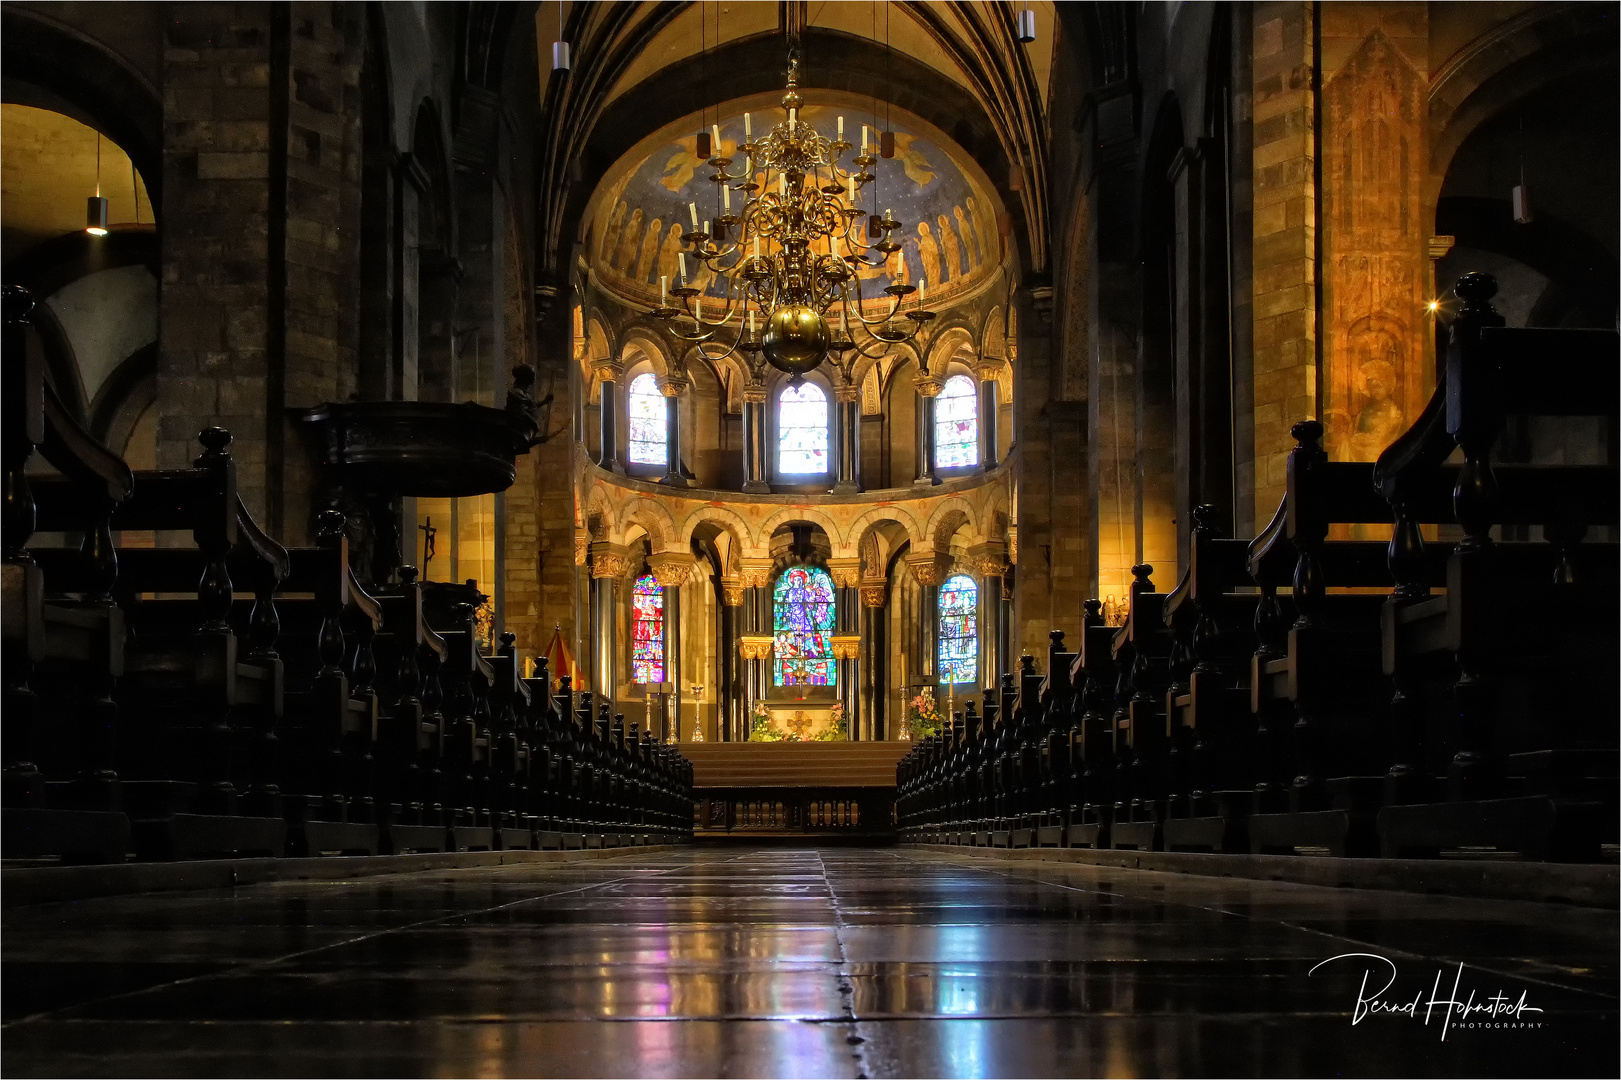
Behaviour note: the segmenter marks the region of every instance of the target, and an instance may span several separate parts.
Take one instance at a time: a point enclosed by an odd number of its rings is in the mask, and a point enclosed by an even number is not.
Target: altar
[[[830,739],[827,733],[836,731],[839,723],[834,714],[836,702],[826,701],[801,701],[780,704],[767,702],[766,706],[769,725],[772,730],[785,736],[795,737],[800,741],[818,741]]]

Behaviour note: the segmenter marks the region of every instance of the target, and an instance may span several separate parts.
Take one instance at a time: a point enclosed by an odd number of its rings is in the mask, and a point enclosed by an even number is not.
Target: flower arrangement
[[[848,741],[848,723],[842,702],[835,702],[832,707],[830,715],[831,722],[828,728],[814,737],[815,741]]]
[[[905,720],[912,739],[919,740],[925,739],[937,733],[939,729],[941,719],[936,706],[933,688],[924,686],[906,705]]]
[[[751,711],[750,741],[774,742],[779,741],[797,741],[797,736],[783,732],[772,726],[770,712],[764,700],[756,700],[753,704]]]

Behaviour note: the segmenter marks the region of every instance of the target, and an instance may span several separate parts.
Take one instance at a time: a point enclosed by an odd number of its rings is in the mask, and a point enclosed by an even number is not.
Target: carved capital
[[[694,577],[697,571],[696,561],[691,554],[667,552],[650,555],[648,559],[649,570],[661,587],[678,587]]]
[[[883,579],[868,579],[863,581],[860,587],[861,593],[861,600],[863,607],[878,609],[884,608],[887,602],[888,582]]]
[[[745,403],[756,404],[764,404],[768,399],[767,389],[761,384],[751,383],[744,386],[742,393],[742,399]]]
[[[681,375],[671,374],[658,377],[656,381],[660,391],[666,398],[678,398],[683,395],[690,386],[689,380]]]
[[[770,559],[745,559],[740,560],[738,581],[743,587],[764,587],[768,585],[773,565]]]
[[[915,580],[921,585],[936,586],[945,581],[950,574],[951,559],[933,551],[926,551],[922,553],[908,556],[905,561]]]
[[[574,562],[576,566],[585,566],[590,541],[589,531],[583,529],[577,529],[574,538]]]
[[[739,651],[742,658],[746,660],[766,660],[770,658],[775,640],[772,636],[758,635],[744,635],[739,637]]]
[[[828,559],[826,566],[836,586],[841,587],[858,587],[861,582],[861,559],[857,558]]]
[[[914,381],[914,387],[920,396],[934,398],[942,392],[944,383],[941,378],[931,375],[920,375]]]
[[[604,542],[596,542],[589,545],[590,565],[590,573],[593,578],[618,578],[626,575],[634,564],[631,552],[622,546]]]
[[[736,578],[723,578],[721,582],[724,605],[730,607],[739,607],[744,603],[745,588],[740,579]]]
[[[857,660],[861,658],[861,634],[833,634],[833,660]]]
[[[1009,525],[1007,530],[1006,541],[1008,560],[1010,564],[1016,565],[1018,560],[1017,557],[1018,552],[1017,543],[1017,525]]]
[[[977,378],[982,382],[995,381],[1000,378],[1006,363],[1002,358],[986,356],[977,359],[973,366]]]
[[[591,362],[592,369],[597,378],[602,381],[619,381],[624,373],[624,366],[621,362],[609,359],[598,359]]]
[[[860,399],[860,386],[853,384],[842,384],[834,387],[834,398],[837,403],[854,403]]]
[[[964,556],[963,563],[972,573],[987,577],[1001,576],[1006,570],[1008,561],[1006,545],[999,542],[991,542],[971,547]]]

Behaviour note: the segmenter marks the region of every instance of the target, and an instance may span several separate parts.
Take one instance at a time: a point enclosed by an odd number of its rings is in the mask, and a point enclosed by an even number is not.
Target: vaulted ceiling
[[[702,3],[660,2],[540,3],[534,27],[543,67],[539,217],[542,273],[560,274],[580,233],[587,201],[601,179],[640,139],[694,111],[781,88],[785,65],[787,22],[797,20],[801,30],[802,85],[894,103],[949,135],[988,177],[1010,213],[1021,262],[1035,272],[1045,268],[1048,211],[1044,186],[1048,148],[1046,101],[1058,30],[1051,1],[1033,0],[1037,40],[1025,45],[1016,39],[1022,3],[907,0],[892,3],[708,0]],[[556,39],[570,42],[571,70],[545,73]]]

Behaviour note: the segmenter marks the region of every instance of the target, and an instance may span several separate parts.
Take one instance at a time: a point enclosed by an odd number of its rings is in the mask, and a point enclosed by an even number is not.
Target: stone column
[[[836,630],[832,640],[833,653],[838,665],[838,695],[846,716],[848,737],[853,741],[860,737],[860,682],[861,674],[860,651],[861,645],[859,595],[861,579],[861,559],[857,558],[828,559],[827,567],[836,587]]]
[[[832,490],[834,495],[850,495],[860,491],[859,466],[861,454],[859,385],[838,385],[834,390],[836,421],[837,480]]]
[[[742,593],[742,627],[738,635],[739,653],[744,662],[743,738],[747,740],[752,724],[752,712],[755,701],[765,698],[769,680],[769,665],[774,637],[770,618],[768,585],[772,567],[770,559],[742,559],[738,583]]]
[[[999,385],[998,376],[1004,363],[1001,359],[984,358],[976,367],[976,373],[980,381],[979,404],[980,462],[985,471],[994,468],[998,462],[999,432]]]
[[[649,570],[661,587],[663,603],[664,682],[672,688],[670,700],[673,707],[666,729],[660,734],[664,741],[681,741],[681,721],[680,710],[683,666],[682,659],[680,587],[694,574],[696,566],[693,556],[687,553],[665,552],[651,555],[648,559]]]
[[[761,383],[749,383],[743,390],[744,481],[741,489],[745,493],[765,494],[770,492],[767,467],[765,411],[767,399],[767,391]]]
[[[604,360],[595,362],[594,369],[600,380],[600,412],[599,423],[600,441],[599,464],[604,470],[623,475],[624,469],[618,457],[619,404],[617,398],[616,383],[623,373],[623,366],[617,362]]]
[[[683,469],[680,416],[680,405],[681,397],[690,384],[687,380],[678,376],[663,376],[658,379],[659,389],[666,399],[667,474],[658,482],[664,485],[683,488],[690,486]]]
[[[917,452],[918,474],[913,482],[917,485],[936,485],[940,484],[935,463],[935,414],[936,400],[943,388],[943,381],[929,374],[917,377],[914,384],[918,396],[917,411]]]
[[[626,574],[631,565],[630,553],[624,547],[604,542],[590,544],[590,569],[592,580],[592,646],[591,665],[592,687],[599,701],[613,703],[617,690],[617,644],[616,639],[617,615],[615,582]]]
[[[717,699],[722,710],[720,738],[724,741],[742,741],[748,733],[742,729],[742,718],[745,714],[746,689],[741,678],[739,657],[736,651],[741,630],[741,619],[746,590],[738,578],[723,578],[721,582],[722,607],[720,613],[718,664],[722,684]]]
[[[978,624],[979,634],[979,666],[980,682],[983,687],[999,687],[1000,674],[1006,669],[1006,657],[1003,650],[1004,630],[1003,575],[1007,568],[1006,549],[1004,544],[993,542],[971,548],[968,557],[974,572],[980,576]]]
[[[867,657],[866,667],[868,675],[864,689],[863,738],[881,741],[887,737],[886,713],[888,682],[883,612],[887,602],[888,584],[885,578],[866,578],[861,581],[860,589],[861,607],[861,633]]]
[[[919,662],[917,670],[920,684],[935,685],[938,681],[938,665],[939,587],[948,575],[950,566],[949,556],[943,556],[931,549],[907,557],[906,563],[914,578],[921,587],[918,629],[921,635]]]

